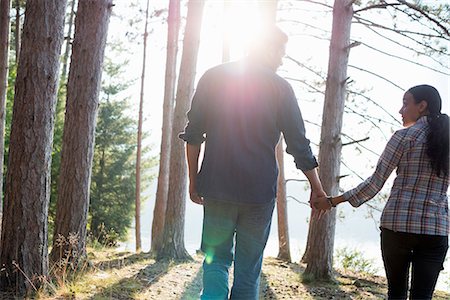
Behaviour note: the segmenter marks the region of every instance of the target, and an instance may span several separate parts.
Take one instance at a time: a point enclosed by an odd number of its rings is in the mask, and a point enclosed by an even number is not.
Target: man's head
[[[268,67],[276,71],[278,67],[283,64],[282,60],[285,55],[286,44],[288,40],[288,36],[280,29],[277,26],[274,25],[263,28],[260,34],[252,38],[249,45],[248,54],[251,59]]]

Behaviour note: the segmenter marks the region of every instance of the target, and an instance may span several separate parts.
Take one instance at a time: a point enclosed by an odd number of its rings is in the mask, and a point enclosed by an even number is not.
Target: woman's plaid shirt
[[[357,207],[374,197],[380,190],[391,173],[395,168],[397,174],[388,200],[381,217],[381,227],[395,231],[422,234],[447,236],[449,232],[449,221],[447,191],[449,184],[449,176],[438,177],[431,169],[430,161],[426,153],[426,137],[429,129],[426,117],[422,117],[413,126],[395,132],[388,143],[379,160],[375,171],[372,176],[355,188],[345,193],[343,198],[350,202],[352,206]]]

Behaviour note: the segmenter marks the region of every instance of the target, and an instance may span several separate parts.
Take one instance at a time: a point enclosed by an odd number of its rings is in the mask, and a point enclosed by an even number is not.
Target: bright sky
[[[437,63],[425,56],[419,56],[379,37],[367,30],[364,26],[352,24],[352,39],[365,44],[351,49],[349,64],[358,68],[349,67],[348,74],[353,81],[348,88],[359,92],[365,97],[359,97],[347,105],[361,114],[346,113],[343,132],[356,140],[368,136],[372,138],[365,145],[376,153],[380,153],[392,131],[400,128],[398,111],[400,107],[404,90],[418,84],[427,83],[435,86],[440,92],[443,99],[443,111],[449,113],[450,84],[448,75],[433,72],[428,69],[371,50],[369,46],[391,54],[435,68],[440,68]],[[331,29],[331,10],[327,13],[322,13],[326,8],[300,1],[293,1],[292,6],[289,1],[279,0],[278,25],[289,34],[290,38],[286,53],[298,61],[311,67],[311,71],[299,67],[287,58],[279,71],[280,75],[290,79],[298,98],[300,107],[307,122],[307,133],[312,142],[317,144],[320,136],[319,128],[309,122],[320,123],[323,101],[323,94],[316,92],[298,80],[310,83],[323,81],[315,72],[325,76],[327,68],[329,43],[326,39]],[[229,14],[225,15],[222,0],[208,0],[205,5],[196,79],[207,69],[220,63],[222,59],[222,39],[226,32],[231,37],[232,59],[241,58],[247,40],[254,34],[259,23],[257,11],[252,0],[236,0],[231,8]],[[166,24],[160,20],[151,19],[149,27],[153,30],[148,39],[146,85],[144,111],[145,120],[144,127],[149,133],[156,154],[159,150],[160,130],[161,126],[164,79],[165,50],[167,30]],[[134,52],[129,62],[129,77],[138,79],[141,71],[142,45],[130,45]],[[366,151],[360,156],[366,164],[347,162],[351,169],[362,169],[362,176],[370,175],[364,170],[370,170],[378,157]],[[382,23],[390,22],[392,15],[375,12],[371,14],[360,14],[360,16]],[[123,36],[126,26],[113,17],[111,24],[110,36]],[[136,112],[139,92],[139,80],[137,84],[126,93],[132,94]],[[343,159],[352,158],[360,154],[353,147],[344,150]],[[150,1],[153,9],[167,8],[168,1]],[[114,10],[121,12],[129,10],[126,1],[117,2]],[[368,117],[372,117],[380,119],[380,128],[374,128],[373,123],[362,121]],[[381,109],[364,98],[369,97],[396,119],[395,120]],[[408,21],[398,19],[398,27],[411,26]],[[381,79],[357,68],[366,69],[387,79]],[[383,33],[401,43],[408,43],[389,33]],[[288,167],[288,172],[292,169],[290,176],[297,176],[296,169]],[[186,15],[186,6],[182,4],[182,15]],[[352,186],[356,177],[350,179],[348,185]],[[146,0],[140,0],[141,7],[145,7]],[[402,88],[391,85],[387,80],[394,82]],[[325,88],[322,84],[319,88],[323,93]],[[181,29],[180,41],[184,35]],[[351,172],[344,167],[343,172]],[[318,149],[313,149],[316,154]],[[180,53],[182,49],[180,42]]]

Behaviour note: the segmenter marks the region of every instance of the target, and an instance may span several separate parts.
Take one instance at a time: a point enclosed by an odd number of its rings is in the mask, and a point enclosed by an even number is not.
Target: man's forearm
[[[303,171],[303,172],[307,178],[311,186],[312,191],[317,192],[323,192],[323,188],[320,180],[318,175],[317,168],[312,169],[307,171]]]
[[[198,164],[201,145],[195,145],[186,143],[186,152],[188,167],[188,171],[190,183],[196,183],[196,179],[198,171]]]

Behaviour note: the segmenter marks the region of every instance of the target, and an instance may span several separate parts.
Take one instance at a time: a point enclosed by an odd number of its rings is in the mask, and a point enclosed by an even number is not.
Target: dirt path
[[[201,266],[203,257],[197,256],[192,261],[180,263],[170,262],[156,262],[147,254],[116,253],[111,251],[107,253],[94,253],[91,258],[95,266],[91,271],[72,282],[63,283],[57,290],[47,288],[53,295],[48,297],[48,292],[43,292],[38,295],[38,299],[130,299],[163,300],[180,299],[184,300],[199,299],[200,292],[202,287],[202,273]],[[260,299],[318,299],[385,299],[386,291],[385,277],[348,273],[336,273],[336,283],[302,283],[301,276],[304,270],[304,266],[296,263],[287,263],[274,258],[265,258],[264,260],[261,280]],[[438,291],[433,299],[439,300],[450,299],[450,295]],[[5,298],[0,294],[0,299],[12,299]]]

